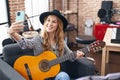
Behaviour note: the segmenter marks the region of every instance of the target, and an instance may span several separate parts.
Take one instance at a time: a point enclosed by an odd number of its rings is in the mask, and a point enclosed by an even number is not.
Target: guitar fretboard
[[[63,62],[68,60],[72,60],[76,58],[76,53],[72,52],[74,53],[67,54],[63,56],[57,58],[53,60],[49,61],[49,66],[52,66]],[[83,52],[85,53],[85,54],[89,52],[90,52],[89,46],[86,47],[79,50]]]
[[[105,42],[101,41],[98,41],[94,42],[87,46],[79,50],[81,51],[86,55],[88,53],[94,53],[100,51],[101,51],[105,44]],[[76,52],[72,52],[74,53],[67,54],[63,56],[61,56],[55,59],[48,62],[50,67],[54,65],[59,64],[63,62],[68,60],[72,60],[76,58],[77,55]]]
[[[63,62],[69,60],[75,59],[76,57],[76,53],[69,53],[71,54],[67,54],[63,56],[57,58],[53,60],[49,61],[49,66],[52,66]]]

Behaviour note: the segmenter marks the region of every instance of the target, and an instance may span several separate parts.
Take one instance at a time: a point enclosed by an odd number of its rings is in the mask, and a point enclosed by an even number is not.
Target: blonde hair
[[[59,56],[63,55],[64,45],[64,37],[63,26],[63,22],[58,18],[57,17],[58,21],[58,26],[56,30],[54,38],[55,38],[56,43],[58,47]],[[49,39],[50,36],[48,34],[45,28],[46,28],[43,24],[43,28],[41,30],[41,34],[40,35],[42,36],[43,40],[43,46],[44,50],[51,50],[51,47],[49,43],[50,42]],[[44,24],[46,21],[47,17],[44,19]]]

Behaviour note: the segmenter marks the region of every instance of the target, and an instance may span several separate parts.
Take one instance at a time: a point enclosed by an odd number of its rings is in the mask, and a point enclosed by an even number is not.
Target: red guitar
[[[42,53],[38,56],[23,56],[18,58],[15,62],[14,66],[15,70],[17,70],[20,74],[26,78],[26,80],[43,80],[47,78],[56,76],[60,70],[60,63],[61,63],[68,60],[75,59],[76,57],[76,53],[67,54],[63,56],[59,57],[56,56],[53,52],[49,51],[46,51]],[[105,42],[101,41],[96,41],[86,47],[81,49],[79,49],[85,53],[85,54],[88,53],[93,53],[103,50],[101,49],[105,46]]]

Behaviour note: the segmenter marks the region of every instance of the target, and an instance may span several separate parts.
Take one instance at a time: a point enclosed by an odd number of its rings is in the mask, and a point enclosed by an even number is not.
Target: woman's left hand
[[[81,51],[77,50],[77,56],[76,57],[77,59],[83,57],[84,55],[85,54]]]

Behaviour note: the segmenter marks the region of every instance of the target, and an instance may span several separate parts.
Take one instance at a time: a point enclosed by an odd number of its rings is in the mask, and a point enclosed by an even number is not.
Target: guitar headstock
[[[99,40],[98,40],[94,42],[89,45],[90,53],[94,53],[102,50],[103,47],[104,49],[105,43],[106,42]]]

